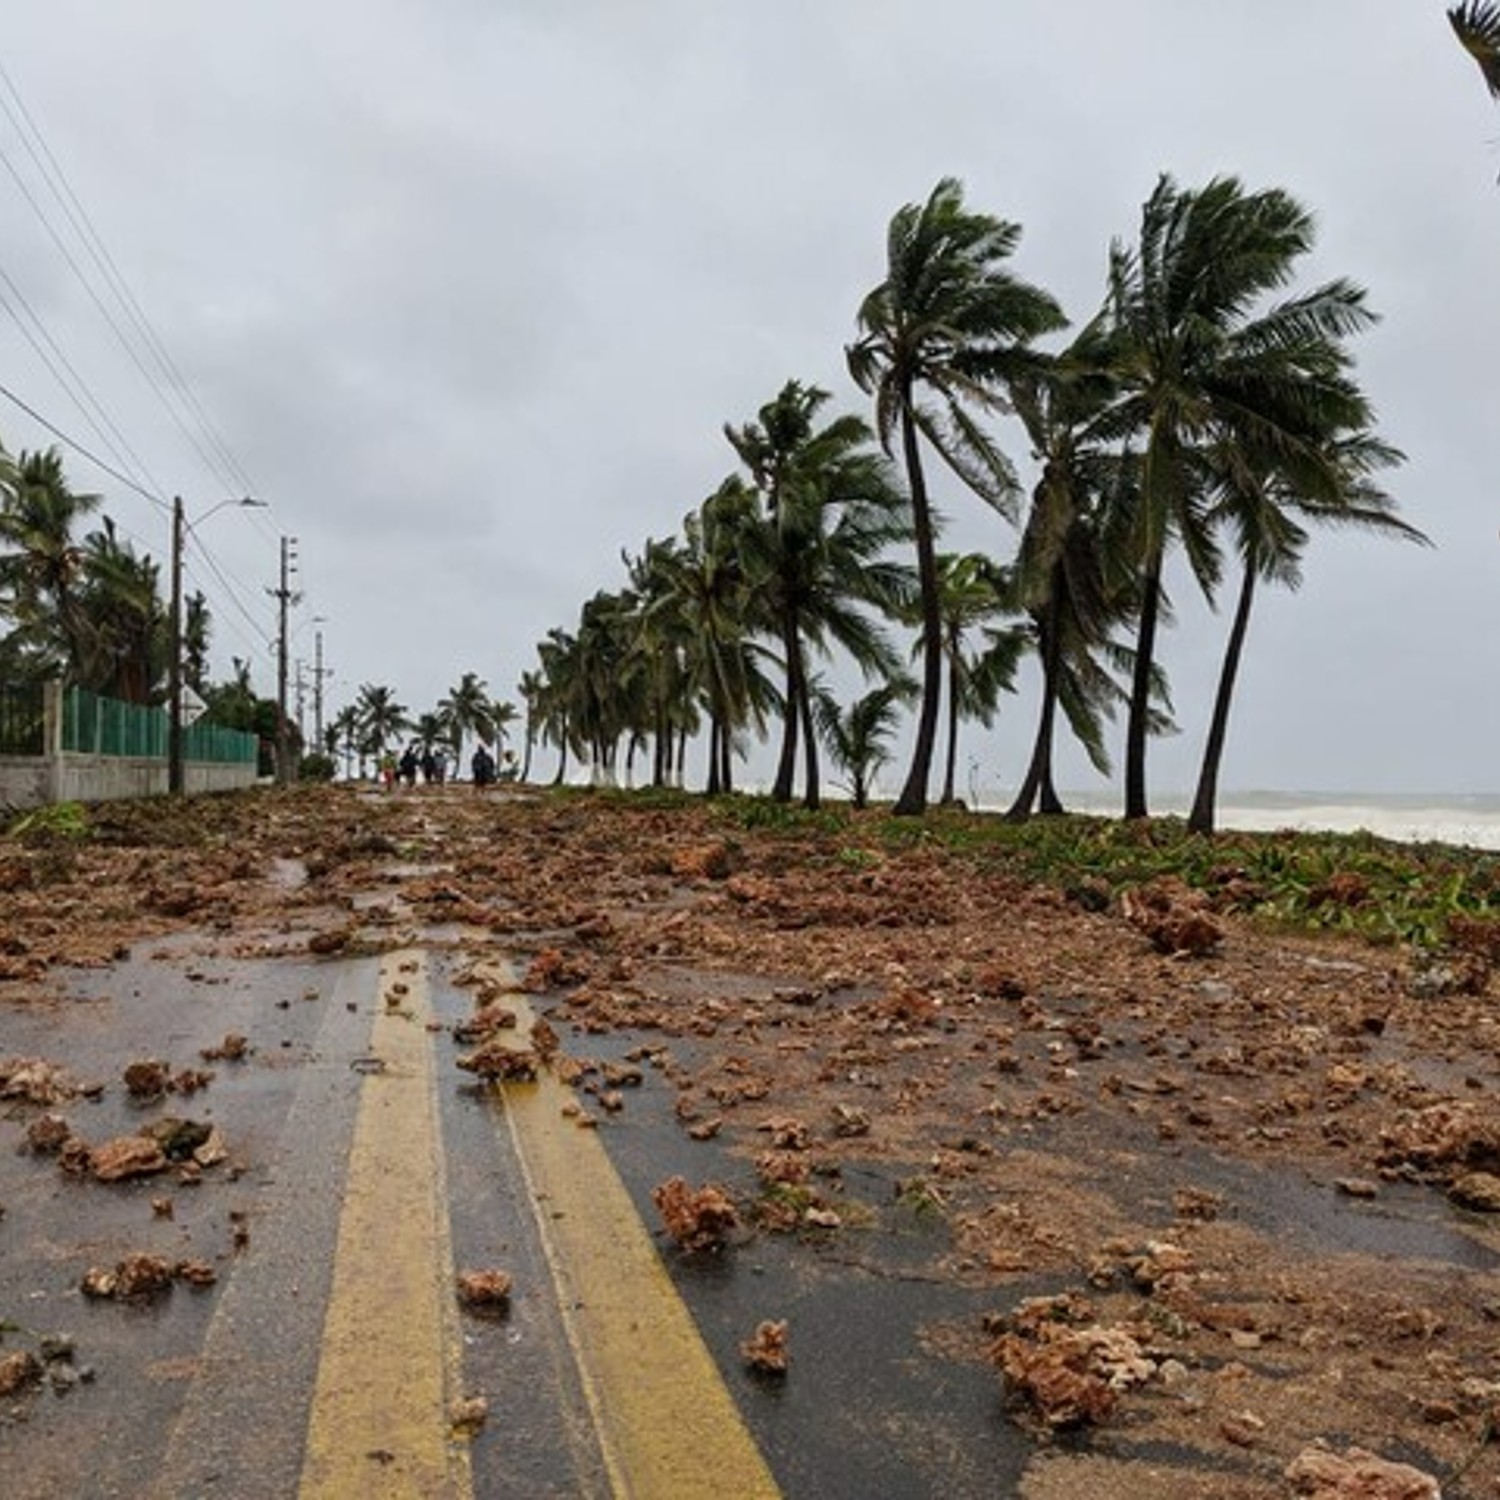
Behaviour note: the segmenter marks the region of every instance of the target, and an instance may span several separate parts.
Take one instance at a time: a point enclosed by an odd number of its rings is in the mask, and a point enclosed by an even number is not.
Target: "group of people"
[[[419,777],[425,785],[440,785],[447,781],[449,773],[448,758],[443,749],[412,743],[398,756],[392,751],[383,752],[379,761],[380,782],[389,790],[401,785],[415,788]],[[517,772],[514,753],[507,750],[498,764],[489,745],[481,742],[474,751],[470,764],[474,785],[481,789],[500,781],[516,780]]]

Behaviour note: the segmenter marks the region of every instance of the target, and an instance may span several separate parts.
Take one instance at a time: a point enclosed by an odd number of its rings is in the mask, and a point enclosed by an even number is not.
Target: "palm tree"
[[[899,720],[901,707],[915,696],[917,689],[915,682],[899,676],[857,699],[844,713],[830,694],[820,690],[814,692],[814,718],[836,765],[850,777],[849,788],[854,808],[866,807],[873,779],[891,759],[890,742]]]
[[[1017,666],[1030,641],[1023,627],[994,625],[1006,608],[1006,597],[988,560],[976,553],[941,554],[937,557],[943,658],[946,670],[946,747],[941,805],[954,804],[958,737],[961,723],[967,718],[988,727],[994,722],[1001,692],[1013,691]],[[976,632],[982,635],[984,647],[974,650],[971,639]]]
[[[361,724],[358,708],[353,704],[342,707],[332,718],[324,730],[329,753],[341,753],[344,761],[344,775],[347,780],[351,774],[354,758],[360,747]],[[361,755],[360,776],[362,780],[364,772]]]
[[[1316,429],[1309,417],[1309,363],[1320,349],[1371,322],[1360,290],[1339,280],[1257,312],[1266,297],[1284,286],[1313,241],[1313,220],[1295,199],[1278,188],[1248,194],[1234,178],[1218,178],[1197,191],[1184,191],[1165,175],[1143,207],[1138,245],[1129,251],[1117,241],[1110,254],[1109,311],[1120,347],[1113,371],[1121,392],[1109,417],[1123,440],[1139,443],[1139,481],[1131,488],[1130,551],[1140,580],[1139,615],[1126,741],[1125,815],[1146,817],[1146,748],[1152,722],[1156,635],[1166,602],[1161,580],[1169,546],[1180,544],[1201,587],[1211,597],[1222,567],[1210,522],[1211,478],[1205,455],[1213,444],[1238,444],[1250,469],[1294,463],[1317,469],[1321,461]]]
[[[542,710],[545,682],[541,673],[534,669],[521,672],[517,687],[523,706],[523,753],[519,776],[522,782],[528,782],[533,752],[542,717]]]
[[[494,706],[488,692],[487,684],[473,672],[465,672],[460,680],[438,704],[437,711],[445,731],[444,736],[452,746],[455,777],[461,764],[464,739],[471,737],[489,743],[495,739]]]
[[[965,210],[960,183],[945,177],[923,204],[907,204],[892,218],[888,236],[886,278],[866,296],[857,314],[862,337],[846,351],[852,378],[875,399],[876,430],[887,454],[899,435],[911,509],[922,613],[922,696],[911,768],[893,811],[915,815],[925,809],[941,688],[942,652],[934,519],[921,457],[923,438],[971,490],[1006,514],[1017,486],[1009,461],[980,424],[979,416],[1000,410],[1002,383],[1025,367],[1022,352],[1029,340],[1065,325],[1060,308],[1047,293],[1012,274],[1004,265],[1020,240],[1019,225]],[[923,401],[924,392],[936,398],[936,408]]]
[[[726,425],[725,434],[748,469],[766,510],[761,524],[746,529],[743,557],[779,640],[784,673],[782,745],[772,796],[780,802],[791,798],[800,735],[804,749],[806,806],[819,804],[817,740],[812,720],[807,658],[809,647],[826,655],[831,641],[844,648],[867,675],[894,673],[897,661],[884,635],[860,605],[890,610],[911,604],[910,570],[882,557],[891,543],[910,538],[900,513],[904,503],[863,419],[847,415],[817,429],[813,418],[828,398],[828,392],[790,380],[774,400],[761,407],[756,421],[739,428]]]
[[[684,541],[663,560],[671,591],[652,608],[673,615],[690,650],[685,666],[687,682],[706,710],[709,727],[707,791],[711,796],[733,790],[732,762],[742,731],[752,723],[762,729],[765,714],[778,697],[763,668],[768,654],[754,637],[774,630],[764,596],[755,588],[746,566],[759,520],[755,491],[733,475],[683,520]]]
[[[132,546],[119,538],[113,519],[104,515],[100,530],[88,534],[83,549],[83,576],[72,602],[84,626],[79,643],[83,655],[75,661],[75,674],[84,686],[127,702],[147,704],[166,667],[169,644],[167,615],[158,591],[159,567],[151,558],[137,554]]]
[[[1103,660],[1118,661],[1124,651],[1112,634],[1134,612],[1134,575],[1119,563],[1123,548],[1104,526],[1130,507],[1110,502],[1135,483],[1135,465],[1118,451],[1108,419],[1117,388],[1110,368],[1116,352],[1104,318],[1096,317],[1058,354],[1038,361],[1010,387],[1015,410],[1025,429],[1039,468],[1014,565],[1004,573],[1003,594],[1031,618],[1031,645],[1037,654],[1042,680],[1037,726],[1027,767],[1006,818],[1024,822],[1038,806],[1045,816],[1064,812],[1052,778],[1056,714],[1060,708],[1100,774],[1109,774],[1102,727],[1123,697]]]
[[[99,495],[74,493],[64,475],[60,452],[55,448],[42,452],[22,452],[17,463],[0,455],[0,594],[4,595],[30,657],[42,671],[64,670],[77,677],[85,659],[88,627],[78,599],[85,565],[84,547],[75,534],[79,523],[100,505]]]
[[[558,745],[559,759],[552,785],[561,785],[565,779],[573,732],[570,720],[570,704],[575,695],[575,682],[583,674],[576,636],[555,626],[537,646],[543,687],[538,699],[538,723],[542,741]]]
[[[183,628],[183,674],[185,683],[200,695],[208,681],[209,664],[208,657],[212,628],[212,618],[206,598],[201,591],[195,591],[186,598]]]
[[[446,715],[436,710],[419,714],[410,726],[411,732],[421,753],[425,755],[429,754],[440,744],[446,748],[451,742],[451,727]]]
[[[676,749],[680,730],[691,715],[688,663],[692,647],[690,627],[676,592],[680,571],[680,546],[675,540],[650,538],[637,558],[622,552],[637,607],[633,616],[634,632],[629,655],[629,674],[636,734],[649,733],[653,741],[652,786],[665,786],[677,779]]]
[[[1462,4],[1448,8],[1448,19],[1460,43],[1479,66],[1487,88],[1492,98],[1500,99],[1500,5],[1490,0],[1467,0]]]
[[[1301,521],[1344,527],[1356,527],[1421,543],[1429,541],[1424,534],[1395,516],[1395,503],[1370,477],[1403,461],[1403,455],[1362,428],[1330,433],[1326,452],[1337,484],[1301,490],[1284,474],[1247,471],[1232,448],[1224,453],[1217,519],[1231,531],[1242,566],[1241,585],[1225,652],[1188,827],[1193,831],[1210,835],[1215,828],[1218,778],[1226,738],[1230,706],[1257,585],[1262,581],[1297,588],[1301,580],[1300,557],[1309,537]],[[1350,382],[1330,377],[1330,385],[1345,385],[1340,402],[1369,417],[1368,405]]]
[[[355,706],[362,729],[362,742],[377,759],[384,754],[389,745],[411,726],[406,707],[396,701],[393,689],[387,686],[369,683],[360,686]]]

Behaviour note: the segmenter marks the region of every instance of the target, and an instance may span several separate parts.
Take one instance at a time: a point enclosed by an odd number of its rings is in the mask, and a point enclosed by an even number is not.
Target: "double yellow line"
[[[420,954],[393,954],[381,968],[381,994],[398,1002],[379,1006],[371,1049],[384,1067],[366,1081],[357,1119],[300,1492],[307,1500],[346,1500],[350,1496],[468,1497],[474,1492],[467,1445],[449,1426],[460,1374],[442,1144],[428,1020],[430,1009]],[[571,1095],[546,1073],[536,1083],[503,1085],[503,1119],[520,1165],[614,1495],[645,1500],[691,1500],[701,1497],[771,1500],[780,1493],[595,1132],[583,1129],[561,1111]]]
[[[332,1283],[299,1492],[307,1500],[349,1500],[355,1496],[467,1497],[473,1494],[467,1442],[452,1435],[449,1418],[458,1385],[458,1340],[443,1154],[431,1041],[425,1025],[430,1015],[425,969],[416,953],[397,953],[383,960],[370,1053],[379,1066],[364,1079],[348,1167]]]

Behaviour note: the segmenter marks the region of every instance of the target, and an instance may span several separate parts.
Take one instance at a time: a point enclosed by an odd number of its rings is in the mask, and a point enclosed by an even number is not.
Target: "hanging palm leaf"
[[[1500,5],[1490,0],[1466,0],[1463,4],[1447,9],[1448,19],[1460,43],[1479,66],[1492,97],[1500,99]]]

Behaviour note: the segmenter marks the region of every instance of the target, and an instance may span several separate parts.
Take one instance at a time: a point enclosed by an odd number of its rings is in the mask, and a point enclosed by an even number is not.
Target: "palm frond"
[[[1451,26],[1460,43],[1479,67],[1491,96],[1500,100],[1500,5],[1490,0],[1467,0],[1462,4],[1448,8],[1447,15]]]

